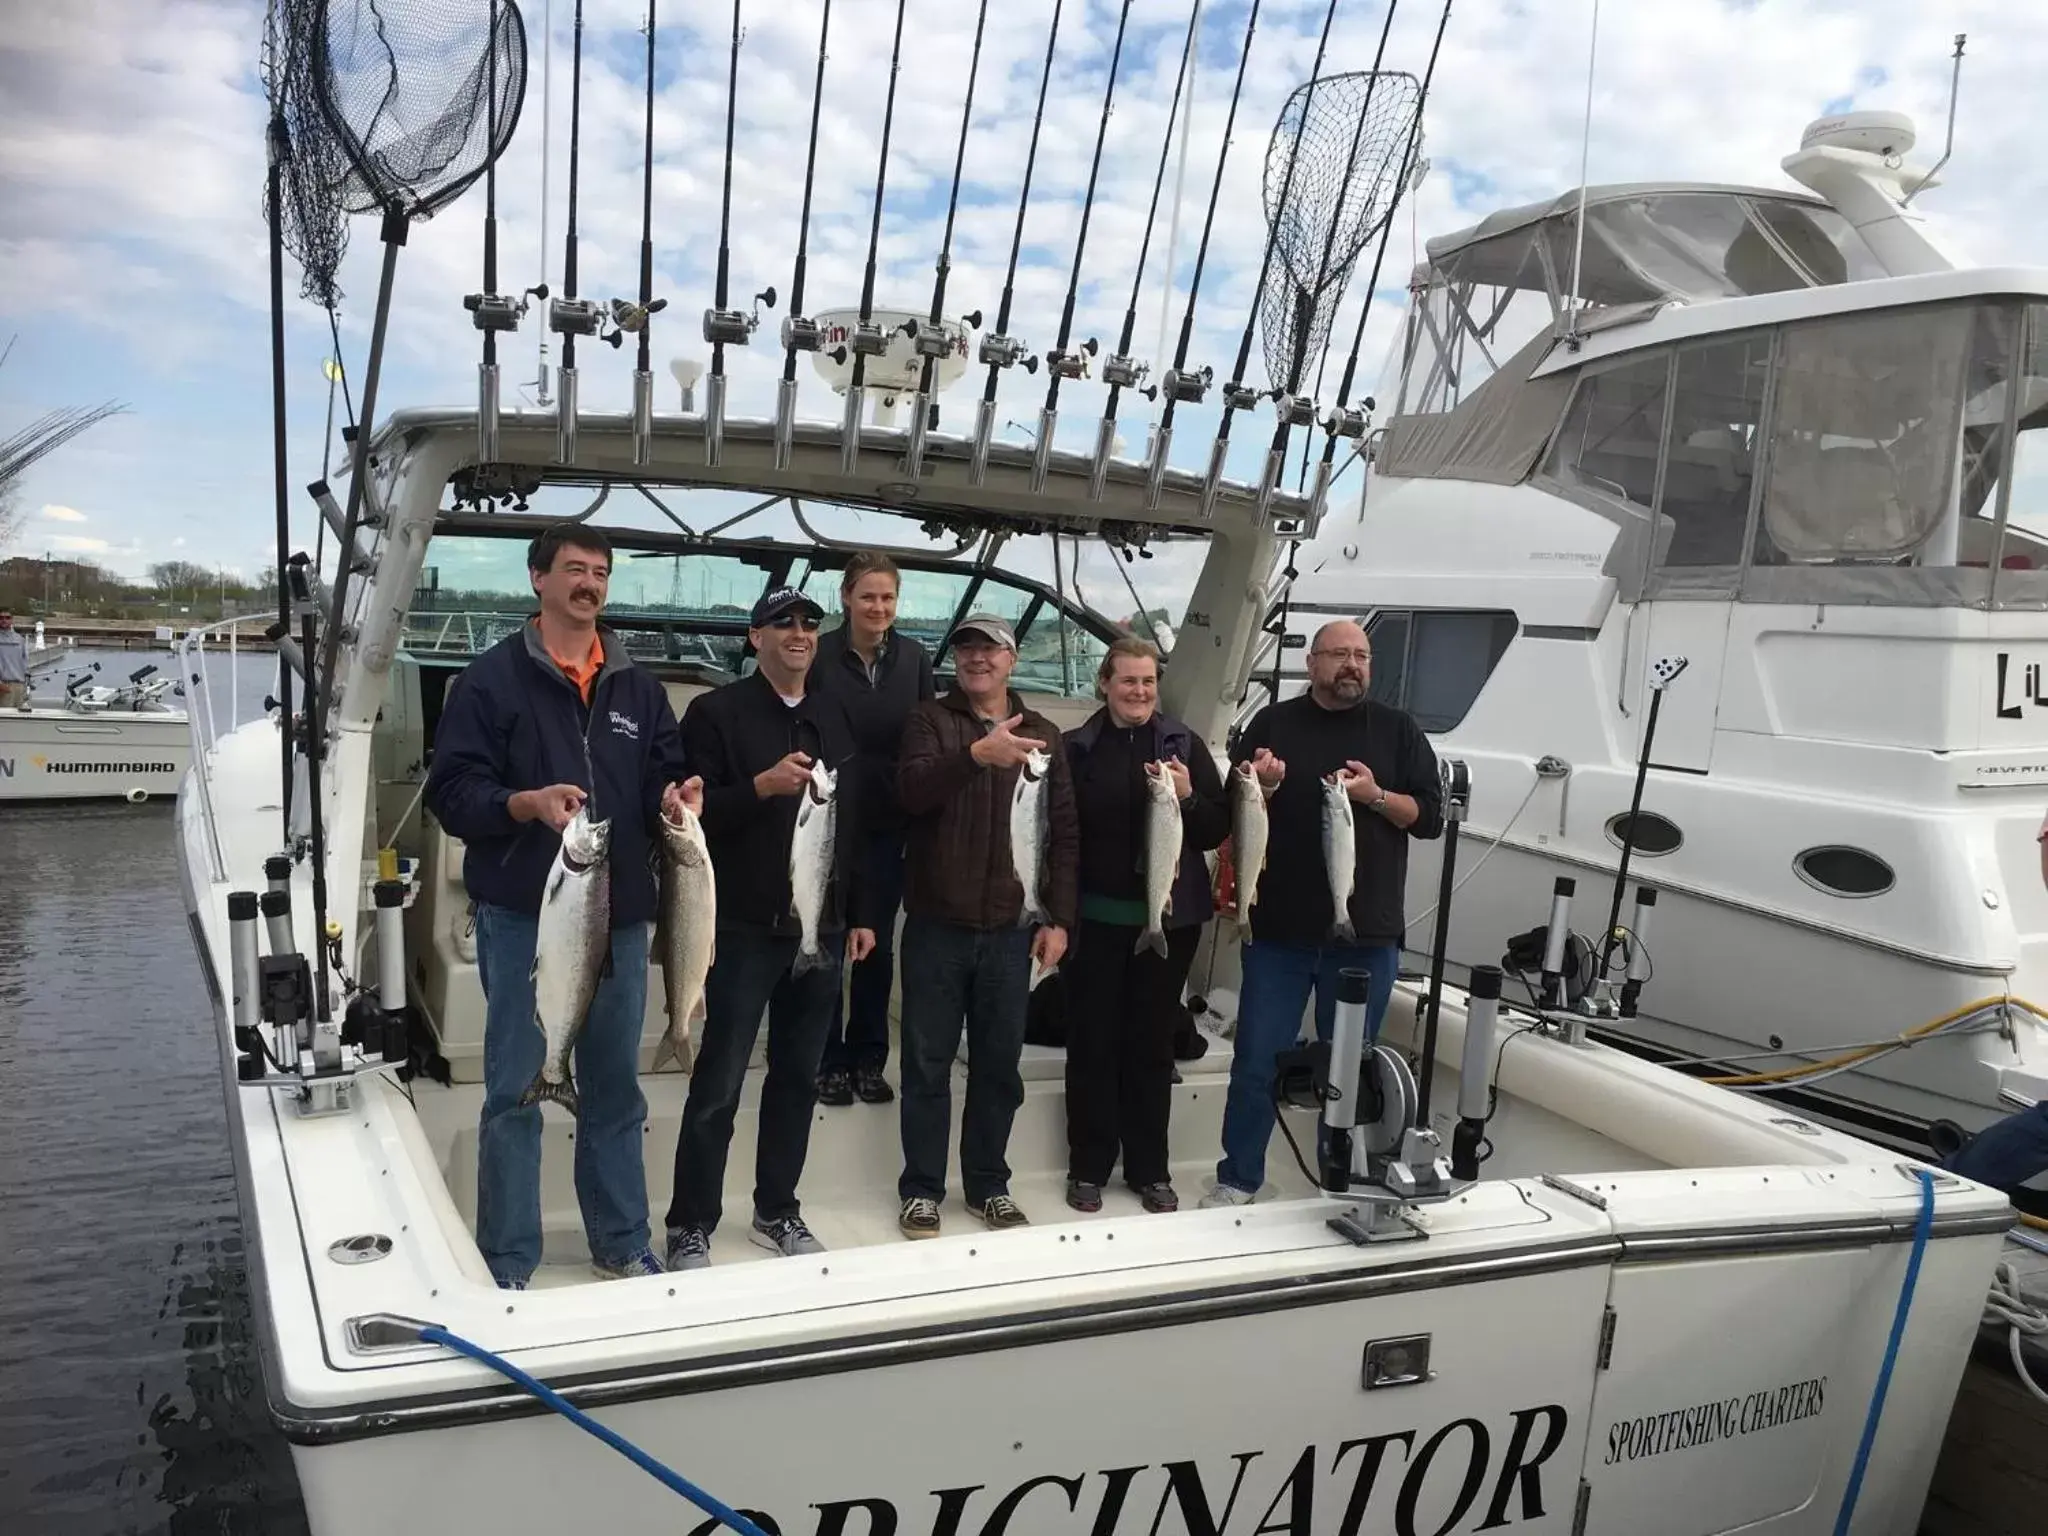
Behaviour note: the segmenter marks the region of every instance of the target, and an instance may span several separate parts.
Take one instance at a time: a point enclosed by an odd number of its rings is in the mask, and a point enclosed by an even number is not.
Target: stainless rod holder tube
[[[1148,510],[1157,510],[1163,490],[1163,480],[1167,467],[1172,435],[1172,427],[1162,424],[1157,431],[1147,472],[1146,493],[1146,505]]]
[[[793,448],[794,413],[797,391],[797,381],[792,378],[778,381],[777,406],[774,436],[774,468],[779,471],[786,470],[790,464]]]
[[[1654,887],[1639,887],[1630,922],[1629,953],[1625,980],[1619,998],[1619,1014],[1624,1017],[1636,1017],[1642,986],[1650,979],[1651,967],[1643,942],[1647,923],[1655,909],[1658,893]]]
[[[288,891],[293,867],[290,857],[281,853],[266,858],[264,868],[267,889],[274,891]]]
[[[403,921],[404,886],[399,880],[377,881],[373,893],[375,908],[375,934],[378,953],[378,988],[380,1005],[387,1013],[402,1010],[406,1005],[406,972]]]
[[[1199,504],[1200,516],[1205,520],[1212,520],[1228,449],[1228,442],[1220,434],[1212,443]]]
[[[994,429],[995,405],[993,401],[985,399],[979,403],[970,459],[970,484],[978,487],[984,483]]]
[[[651,372],[636,369],[633,378],[632,429],[632,461],[636,466],[651,463],[652,453],[653,378]]]
[[[557,432],[556,461],[564,466],[576,461],[579,400],[578,369],[563,364],[557,368]]]
[[[1058,414],[1056,409],[1041,408],[1030,475],[1030,490],[1035,494],[1042,492],[1049,474],[1049,464]]]
[[[1116,422],[1112,417],[1106,416],[1101,419],[1090,473],[1089,496],[1092,501],[1101,501],[1106,485],[1106,476],[1112,454],[1116,432]]]
[[[479,463],[484,464],[497,463],[500,453],[500,378],[498,365],[494,363],[479,363]]]
[[[295,953],[295,943],[292,929],[290,896],[288,891],[279,889],[264,891],[259,898],[270,954],[279,956]]]
[[[913,482],[920,477],[925,453],[931,405],[929,395],[922,391],[914,395],[906,455],[906,477]]]
[[[705,380],[706,404],[704,428],[707,467],[718,467],[722,464],[727,391],[727,381],[723,373],[714,373]]]
[[[261,1019],[259,960],[259,909],[257,893],[248,891],[231,892],[228,899],[230,970],[233,993],[233,1022],[238,1029],[257,1026]]]
[[[849,474],[856,473],[858,465],[862,419],[865,409],[865,386],[855,385],[847,389],[842,422],[841,462],[842,473]]]
[[[1567,993],[1563,976],[1569,933],[1569,907],[1576,888],[1572,877],[1559,876],[1555,881],[1543,955],[1541,979],[1543,1000],[1546,1007],[1561,1008],[1566,1006]]]
[[[1366,1014],[1370,977],[1363,969],[1340,970],[1328,1069],[1329,1092],[1323,1104],[1322,1119],[1324,1131],[1320,1168],[1324,1190],[1337,1193],[1348,1191],[1351,1181],[1353,1136],[1357,1121],[1359,1084],[1367,1041]]]
[[[1459,1121],[1453,1132],[1450,1166],[1454,1180],[1475,1181],[1479,1178],[1480,1152],[1491,1111],[1492,1086],[1489,1080],[1490,1063],[1496,1038],[1502,971],[1496,966],[1477,966],[1471,971],[1458,1098]]]

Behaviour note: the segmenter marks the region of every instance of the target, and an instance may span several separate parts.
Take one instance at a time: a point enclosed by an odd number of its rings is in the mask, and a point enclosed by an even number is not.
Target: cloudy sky
[[[31,471],[15,553],[87,554],[128,573],[176,557],[252,572],[269,559],[273,518],[260,6],[255,0],[0,0],[0,345],[17,338],[0,376],[0,434],[53,406],[119,399],[129,408]],[[1980,0],[1607,0],[1601,8],[1588,178],[1721,180],[1791,186],[1778,167],[1813,117],[1856,106],[1911,113],[1928,159],[1940,152],[1954,33],[1969,34],[1954,161],[1922,202],[1973,261],[2038,261],[2047,190],[2032,102],[2048,62],[2048,6]],[[1500,208],[1577,184],[1591,0],[1456,0],[1425,116],[1428,174],[1400,211],[1369,327],[1361,379],[1376,384],[1416,244]],[[672,298],[653,335],[662,402],[674,401],[667,360],[707,353],[696,331],[715,273],[731,10],[725,0],[664,0],[659,14],[653,191],[656,291]],[[744,0],[731,221],[734,302],[791,275],[821,0]],[[976,19],[976,0],[905,0],[908,17],[881,227],[878,304],[928,306]],[[1075,333],[1114,340],[1128,302],[1188,17],[1190,0],[1133,0],[1078,296]],[[948,309],[995,311],[1054,0],[1000,0],[989,9],[966,157]],[[1310,74],[1327,0],[1265,0],[1251,51],[1190,358],[1228,375],[1252,301],[1265,237],[1258,190],[1269,132],[1286,94]],[[857,304],[867,245],[896,0],[836,0],[826,81],[807,309]],[[1045,349],[1059,328],[1120,0],[1066,0],[1019,273],[1016,331]],[[586,0],[581,118],[581,291],[590,296],[637,290],[644,51],[642,0]],[[474,402],[477,342],[460,298],[479,287],[482,188],[414,231],[401,257],[381,405]],[[526,0],[534,78],[499,183],[505,285],[561,280],[574,0]],[[1204,0],[1172,318],[1177,327],[1246,27],[1249,0]],[[327,317],[297,297],[297,270],[288,272],[291,485],[304,486],[322,467]],[[374,218],[360,217],[343,271],[343,362],[361,369],[380,250]],[[1369,68],[1386,12],[1379,0],[1338,0],[1324,72]],[[735,413],[770,412],[778,308],[732,366]],[[1397,7],[1385,67],[1422,73],[1442,0],[1409,0]],[[628,402],[631,352],[585,347],[585,407],[618,410]],[[1164,210],[1139,298],[1138,355],[1154,355],[1166,283]],[[1101,411],[1101,386],[1091,379],[1064,392],[1062,444]],[[1035,425],[1045,381],[1008,375],[1001,417]],[[510,345],[507,382],[536,377],[539,311]],[[836,400],[806,369],[801,412],[836,418]],[[1362,263],[1337,324],[1346,348],[1365,291]],[[1177,438],[1175,463],[1200,463],[1207,447],[1192,425]],[[971,422],[971,384],[946,399],[948,425]],[[551,160],[549,248],[541,249],[543,147]],[[1133,453],[1145,438],[1143,404],[1124,414]],[[543,37],[552,36],[552,89],[542,112]],[[311,508],[294,501],[295,534],[311,540]],[[1257,342],[1248,375],[1265,383]]]

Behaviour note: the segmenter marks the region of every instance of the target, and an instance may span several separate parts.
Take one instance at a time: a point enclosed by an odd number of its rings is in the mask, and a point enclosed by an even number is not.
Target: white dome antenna
[[[669,368],[681,392],[681,410],[687,414],[694,410],[694,389],[704,372],[704,363],[696,358],[678,356],[670,360]]]

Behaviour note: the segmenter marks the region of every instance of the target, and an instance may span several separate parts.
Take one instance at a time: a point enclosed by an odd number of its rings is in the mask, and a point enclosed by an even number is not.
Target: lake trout
[[[544,884],[531,977],[534,986],[535,1022],[545,1041],[543,1064],[520,1098],[522,1108],[552,1100],[578,1115],[580,1105],[570,1069],[570,1057],[601,979],[610,969],[609,821],[591,821],[587,801],[562,832],[561,846]]]
[[[673,1059],[686,1074],[694,1067],[693,1027],[705,1017],[705,979],[715,955],[716,901],[715,879],[700,819],[685,806],[678,821],[662,815],[660,846],[662,866],[658,936],[669,1024],[655,1052],[652,1070],[659,1071]]]
[[[1146,782],[1145,837],[1145,927],[1134,944],[1134,953],[1149,949],[1163,958],[1168,953],[1163,924],[1172,907],[1172,888],[1179,869],[1183,835],[1181,803],[1174,777],[1162,763],[1149,763],[1145,766]]]
[[[1241,928],[1249,924],[1251,911],[1256,902],[1259,882],[1265,867],[1270,830],[1269,810],[1259,779],[1248,762],[1234,766],[1231,777],[1232,821],[1232,855],[1235,883],[1236,920]]]
[[[1349,913],[1349,903],[1355,884],[1357,859],[1354,804],[1346,791],[1349,775],[1340,772],[1326,777],[1322,782],[1323,851],[1333,908],[1332,940],[1346,944],[1355,943],[1356,937]]]
[[[798,975],[831,964],[831,957],[823,947],[821,931],[827,897],[833,877],[837,828],[837,772],[826,768],[822,760],[814,760],[807,783],[801,792],[790,852],[790,878],[793,908],[801,926],[801,943],[791,971]]]
[[[1020,927],[1050,922],[1040,892],[1045,866],[1049,800],[1047,783],[1052,767],[1051,751],[1042,748],[1032,751],[1019,770],[1012,796],[1009,830],[1012,865],[1023,892],[1023,904],[1019,919]]]

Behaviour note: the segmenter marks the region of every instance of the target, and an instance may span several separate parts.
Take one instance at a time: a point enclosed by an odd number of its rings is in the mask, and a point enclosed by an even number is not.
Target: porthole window
[[[1885,861],[1862,849],[1847,846],[1832,845],[1806,849],[1794,859],[1794,871],[1808,884],[1831,895],[1847,898],[1865,898],[1885,893],[1895,885],[1895,872]]]
[[[1683,841],[1683,834],[1677,825],[1665,817],[1649,811],[1640,811],[1633,814],[1623,813],[1610,818],[1606,827],[1607,837],[1619,848],[1626,840],[1632,842],[1635,856],[1654,857],[1666,855],[1678,849]]]

